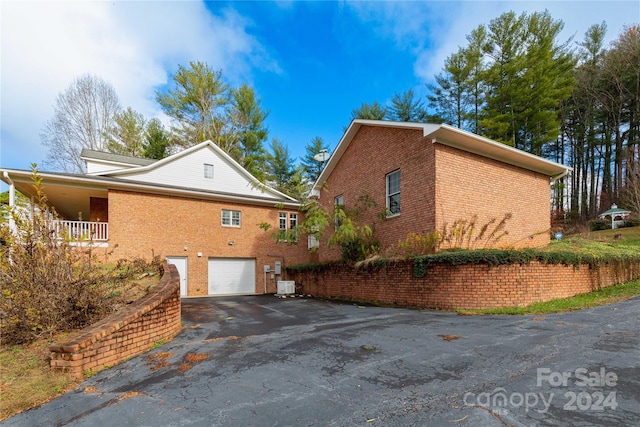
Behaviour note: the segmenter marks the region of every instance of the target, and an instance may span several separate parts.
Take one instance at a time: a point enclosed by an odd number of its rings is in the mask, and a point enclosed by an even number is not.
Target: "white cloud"
[[[113,85],[123,106],[130,106],[150,118],[160,114],[154,99],[156,90],[166,83],[179,64],[185,65],[192,60],[202,61],[217,69],[233,84],[252,81],[252,73],[257,70],[280,73],[279,65],[270,58],[264,47],[246,31],[250,23],[230,8],[209,11],[204,3],[190,1],[180,2],[4,2],[0,5],[2,50],[1,63],[2,166],[25,168],[32,161],[39,161],[45,157],[45,149],[40,144],[39,131],[52,115],[56,96],[67,88],[73,79],[85,73],[97,74]]]
[[[475,1],[453,2],[445,1],[391,2],[357,2],[350,5],[352,9],[363,22],[369,23],[379,36],[394,39],[399,48],[409,50],[415,55],[414,74],[423,82],[431,81],[434,75],[440,72],[447,57],[467,44],[466,35],[481,24],[486,24],[503,13],[512,10],[517,13],[528,12],[542,12],[547,9],[553,18],[562,20],[565,26],[561,36],[563,42],[573,36],[575,41],[581,41],[589,26],[606,21],[608,26],[608,40],[614,40],[626,25],[637,24],[640,19],[640,3],[636,0],[606,1],[516,1]]]

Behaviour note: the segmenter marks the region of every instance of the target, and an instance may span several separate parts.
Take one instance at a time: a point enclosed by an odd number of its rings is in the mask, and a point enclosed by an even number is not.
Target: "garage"
[[[209,258],[208,263],[208,295],[225,295],[256,294],[255,271],[256,260],[252,258]]]

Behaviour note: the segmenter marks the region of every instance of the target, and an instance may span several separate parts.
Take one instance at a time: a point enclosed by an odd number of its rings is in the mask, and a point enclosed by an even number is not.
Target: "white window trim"
[[[386,207],[387,213],[386,218],[390,218],[398,216],[401,214],[401,207],[399,212],[395,213],[392,213],[390,207],[390,197],[396,195],[401,195],[400,187],[396,193],[390,194],[389,183],[391,176],[397,173],[399,178],[399,182],[401,185],[400,176],[400,169],[397,169],[385,175],[386,196],[385,197]]]
[[[291,226],[292,216],[296,217],[295,218],[295,227],[298,228],[298,217],[299,219],[298,213],[284,212],[279,212],[278,221],[279,222],[278,226],[278,230],[285,233],[293,229]],[[285,227],[283,229],[281,221],[284,219],[284,223]],[[288,241],[285,239],[281,239],[278,241],[284,242]],[[294,241],[298,241],[297,237]]]
[[[279,212],[278,221],[278,229],[281,230],[287,230],[288,214],[285,212]],[[284,221],[284,227],[282,227],[283,223],[283,219]]]
[[[223,227],[240,228],[241,226],[242,218],[241,211],[237,210],[235,210],[223,209],[221,213],[221,224]],[[234,212],[238,214],[238,224],[233,224],[233,216]],[[225,224],[225,212],[229,212],[229,224]]]

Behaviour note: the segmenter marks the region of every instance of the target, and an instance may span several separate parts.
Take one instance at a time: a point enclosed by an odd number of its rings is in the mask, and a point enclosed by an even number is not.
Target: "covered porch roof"
[[[38,172],[38,176],[42,179],[42,185],[50,206],[54,207],[57,213],[64,219],[77,220],[81,211],[83,219],[89,219],[90,206],[90,197],[103,198],[108,198],[109,190],[118,190],[152,194],[159,194],[180,197],[187,197],[206,200],[224,201],[234,203],[268,206],[280,205],[290,208],[299,209],[299,202],[288,199],[277,199],[270,197],[246,196],[216,191],[209,191],[185,187],[164,185],[134,181],[118,178],[78,174],[43,172]],[[29,197],[35,196],[36,192],[31,171],[8,169],[0,169],[0,179],[21,193]]]

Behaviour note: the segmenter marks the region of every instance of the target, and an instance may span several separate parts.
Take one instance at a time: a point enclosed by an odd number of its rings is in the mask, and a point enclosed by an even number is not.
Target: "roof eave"
[[[43,179],[45,190],[48,180],[59,185],[76,186],[89,189],[97,189],[131,191],[153,194],[160,194],[181,197],[189,197],[207,200],[212,200],[264,206],[281,206],[298,209],[301,203],[295,200],[261,199],[239,195],[214,193],[185,188],[170,188],[160,185],[153,185],[129,181],[122,181],[117,178],[97,179],[92,176],[78,175],[67,175],[63,176],[52,173],[39,172],[39,176]],[[5,169],[0,169],[0,173],[6,171],[15,183],[32,184],[31,179],[32,175],[31,171]],[[9,184],[1,173],[0,179]]]
[[[569,173],[572,168],[544,159],[540,157],[490,139],[444,124],[442,124],[434,131],[425,135],[435,142],[505,163],[543,174],[549,176],[554,181],[563,177]]]

